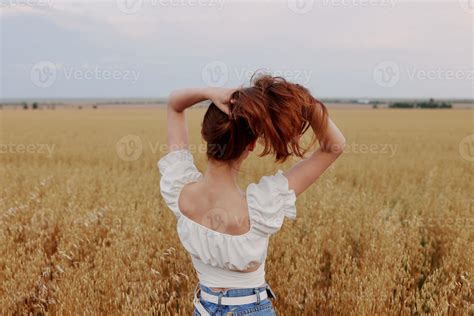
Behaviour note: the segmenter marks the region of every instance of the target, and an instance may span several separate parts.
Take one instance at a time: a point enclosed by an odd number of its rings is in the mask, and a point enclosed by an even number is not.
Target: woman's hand
[[[232,99],[232,94],[238,89],[226,88],[216,88],[212,87],[214,88],[208,88],[208,90],[207,94],[209,99],[222,111],[228,115],[230,114],[229,107],[229,105],[234,103],[237,101],[234,99]]]
[[[229,116],[229,105],[236,102],[236,100],[231,100],[232,94],[238,89],[218,88],[192,88],[190,89],[183,89],[174,91],[170,94],[168,102],[168,113],[167,117],[168,123],[168,144],[171,150],[177,150],[187,148],[188,140],[186,124],[184,111],[188,108],[195,104],[206,100],[210,100],[221,110]]]

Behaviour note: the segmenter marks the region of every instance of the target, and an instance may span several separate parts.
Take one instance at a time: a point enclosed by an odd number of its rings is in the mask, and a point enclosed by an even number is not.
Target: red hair
[[[202,135],[207,144],[207,158],[222,161],[231,161],[239,158],[245,150],[247,146],[258,139],[262,140],[263,148],[261,156],[271,154],[275,156],[276,161],[282,162],[292,155],[303,157],[306,152],[315,142],[314,136],[308,148],[303,148],[300,142],[300,138],[310,126],[313,121],[316,129],[315,137],[322,142],[326,136],[328,115],[327,110],[323,103],[314,98],[306,88],[298,84],[288,82],[283,77],[273,77],[269,75],[263,75],[258,77],[252,77],[251,86],[237,90],[231,97],[237,101],[229,106],[230,116],[224,113],[211,103],[205,115],[202,127]]]

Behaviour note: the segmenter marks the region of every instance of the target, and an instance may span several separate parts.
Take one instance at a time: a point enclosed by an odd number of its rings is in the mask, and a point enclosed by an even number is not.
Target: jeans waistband
[[[218,296],[222,293],[222,297],[233,297],[246,296],[254,294],[256,289],[260,292],[265,290],[270,287],[267,283],[263,285],[264,286],[253,288],[246,288],[230,289],[222,291],[215,291],[208,287],[201,284],[198,284],[199,288],[204,292]]]

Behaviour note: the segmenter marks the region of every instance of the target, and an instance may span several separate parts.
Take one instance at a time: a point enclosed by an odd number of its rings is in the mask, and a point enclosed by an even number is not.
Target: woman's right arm
[[[307,158],[299,162],[290,168],[285,174],[288,180],[289,188],[293,190],[297,196],[303,192],[322,175],[327,168],[341,155],[345,146],[345,138],[342,133],[330,118],[328,116],[328,120],[326,136],[324,143],[320,140],[321,147],[316,150]],[[311,122],[312,131],[317,131],[317,115],[315,110]]]
[[[219,109],[228,114],[228,102],[236,102],[231,97],[235,89],[219,88],[195,88],[193,89],[184,89],[173,91],[170,95],[168,102],[167,113],[167,122],[168,146],[171,151],[183,149],[187,148],[188,144],[188,136],[185,115],[184,111],[193,105],[202,101],[211,100]]]

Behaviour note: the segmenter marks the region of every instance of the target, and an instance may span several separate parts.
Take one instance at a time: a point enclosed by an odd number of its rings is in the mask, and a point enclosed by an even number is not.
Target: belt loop
[[[220,311],[221,307],[222,298],[224,294],[221,290],[219,293],[218,300],[218,307]]]
[[[261,300],[260,296],[260,292],[259,288],[254,288],[254,293],[256,294],[257,298],[257,305],[260,305]]]

